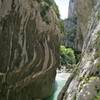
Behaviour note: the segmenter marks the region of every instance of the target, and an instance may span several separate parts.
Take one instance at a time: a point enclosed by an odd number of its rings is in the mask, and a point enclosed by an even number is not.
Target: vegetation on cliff
[[[61,45],[60,48],[60,55],[61,65],[75,64],[76,62],[74,50],[70,48],[66,48],[65,46]]]

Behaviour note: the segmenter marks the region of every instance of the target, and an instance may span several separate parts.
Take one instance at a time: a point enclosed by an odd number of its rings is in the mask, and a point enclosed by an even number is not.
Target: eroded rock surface
[[[76,45],[77,39],[76,41],[77,37],[77,33],[76,35],[77,31],[77,12],[76,14],[77,10],[76,7],[77,9],[76,5],[77,1],[76,3],[77,0],[70,0],[69,5],[68,18],[64,20],[64,25],[65,33],[66,33],[64,37],[64,43],[66,47],[72,48],[76,50],[77,51],[81,51],[81,47]]]
[[[69,4],[68,17],[70,18],[74,16],[76,16],[76,1],[78,0],[70,0],[69,3]]]
[[[50,95],[51,96],[53,83],[55,79],[56,69],[57,66],[59,66],[59,49],[58,34],[60,33],[59,28],[57,25],[57,21],[58,19],[56,14],[53,9],[52,4],[52,3],[54,3],[49,0],[0,0],[0,100],[29,100],[42,99]]]
[[[95,100],[95,97],[99,94],[100,90],[100,1],[96,0],[77,0],[77,15],[78,27],[78,31],[79,29],[81,30],[77,32],[77,34],[81,34],[83,38],[82,53],[82,57],[78,66],[80,68],[78,68],[76,76],[75,75],[73,79],[70,83],[63,96],[63,99],[61,100]],[[78,44],[80,40],[81,39],[79,39]]]

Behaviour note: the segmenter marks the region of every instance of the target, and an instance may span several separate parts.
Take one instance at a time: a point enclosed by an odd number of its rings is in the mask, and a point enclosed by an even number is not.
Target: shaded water
[[[51,97],[47,97],[49,98],[45,100],[57,100],[57,97],[63,87],[68,79],[68,78],[70,75],[70,73],[66,73],[62,72],[63,73],[57,73],[56,78],[55,85],[55,89],[53,94]]]

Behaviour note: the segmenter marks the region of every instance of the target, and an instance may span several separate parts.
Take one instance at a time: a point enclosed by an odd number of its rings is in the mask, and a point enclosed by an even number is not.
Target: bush
[[[49,4],[50,7],[54,2],[54,0],[44,0],[45,2]]]
[[[61,65],[74,64],[76,63],[75,54],[74,55],[74,50],[70,48],[66,48],[66,47],[61,45],[60,48],[60,57]]]
[[[58,18],[60,18],[59,10],[57,5],[55,4],[57,3],[53,3],[53,9],[55,12]]]
[[[94,100],[100,100],[100,91],[95,98]]]

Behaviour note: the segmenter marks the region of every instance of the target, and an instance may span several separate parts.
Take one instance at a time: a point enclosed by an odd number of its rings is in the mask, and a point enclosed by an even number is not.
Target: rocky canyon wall
[[[68,86],[68,89],[67,87],[66,91],[63,96],[63,99],[60,100],[99,100],[100,98],[96,99],[99,95],[100,97],[100,1],[98,0],[75,0],[77,1],[76,3],[77,9],[76,7],[77,15],[77,36],[76,40],[77,40],[77,44],[75,45],[79,45],[82,46],[82,53],[80,61],[78,65],[77,66],[78,68],[76,73],[77,73],[72,80]],[[82,36],[82,38],[81,40],[80,36]],[[77,39],[78,37],[80,39]],[[82,45],[81,42],[82,39]]]
[[[52,94],[53,83],[55,79],[56,71],[56,67],[60,66],[59,65],[59,41],[58,36],[60,32],[58,25],[58,19],[56,13],[53,8],[53,0],[4,0],[0,0],[0,100],[29,100],[42,99]]]
[[[76,16],[76,0],[70,0],[69,3],[68,15],[68,19],[70,17]]]
[[[77,27],[76,40],[75,45],[77,49],[78,47],[81,51],[83,47],[83,44],[87,36],[88,30],[88,22],[89,22],[92,11],[92,10],[94,7],[96,1],[92,0],[87,0],[89,1],[85,0],[76,0],[76,5],[75,3],[76,9],[77,23]]]
[[[65,34],[64,39],[66,48],[67,47],[69,47],[74,49],[78,51],[81,51],[80,48],[79,49],[76,45],[76,40],[77,26],[77,19],[76,6],[76,0],[70,0],[69,5],[68,18],[64,20]]]
[[[87,28],[89,17],[91,14],[91,13],[93,6],[95,3],[93,0],[92,1],[88,0],[90,1],[81,0],[83,1],[77,0],[70,0],[69,4],[69,8],[68,19],[67,19],[64,21],[65,25],[65,29],[67,33],[67,36],[65,38],[66,42],[65,43],[66,46],[71,47],[77,50],[78,51],[82,51],[83,42],[85,41],[86,35],[88,29]]]

